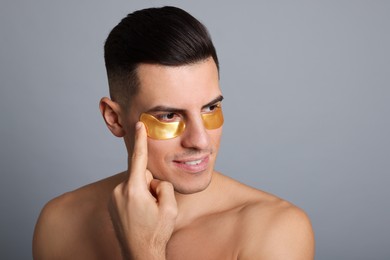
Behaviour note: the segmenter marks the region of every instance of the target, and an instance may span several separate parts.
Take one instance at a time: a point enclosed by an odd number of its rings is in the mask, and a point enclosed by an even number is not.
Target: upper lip
[[[172,161],[177,162],[178,162],[182,163],[195,161],[202,160],[206,159],[209,155],[203,155],[205,156],[198,157],[194,157],[182,159],[176,159]]]

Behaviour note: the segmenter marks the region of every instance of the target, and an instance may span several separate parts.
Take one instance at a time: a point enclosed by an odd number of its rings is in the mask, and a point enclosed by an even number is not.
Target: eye
[[[181,120],[181,116],[179,114],[171,112],[167,113],[160,113],[154,116],[160,121],[163,122],[176,122]]]
[[[212,113],[216,111],[217,109],[221,107],[221,103],[219,102],[217,103],[216,103],[212,105],[205,107],[203,112],[206,113]]]

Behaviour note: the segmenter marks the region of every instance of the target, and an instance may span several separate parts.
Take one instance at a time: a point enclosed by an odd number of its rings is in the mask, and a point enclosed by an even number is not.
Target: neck
[[[181,194],[176,192],[175,195],[178,207],[179,213],[176,222],[176,227],[179,228],[188,224],[192,222],[196,219],[206,214],[209,214],[214,211],[218,211],[219,207],[222,202],[222,197],[220,192],[217,192],[220,185],[221,179],[221,174],[214,172],[212,179],[208,187],[203,191],[192,194]]]

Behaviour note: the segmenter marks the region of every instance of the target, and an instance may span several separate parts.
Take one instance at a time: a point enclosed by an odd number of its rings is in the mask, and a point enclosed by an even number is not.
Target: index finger
[[[148,158],[147,141],[147,134],[145,126],[142,122],[136,122],[136,128],[135,135],[134,146],[131,158],[129,156],[129,160],[131,170],[129,176],[129,182],[135,184],[140,187],[144,187],[147,188],[146,175],[146,171]]]

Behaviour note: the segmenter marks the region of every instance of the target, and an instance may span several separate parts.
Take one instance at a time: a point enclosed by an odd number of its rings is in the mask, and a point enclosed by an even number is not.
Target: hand
[[[147,141],[147,136],[145,126],[139,121],[136,126],[135,143],[133,153],[131,159],[129,156],[129,179],[119,185],[114,189],[109,206],[109,212],[119,241],[126,259],[165,259],[165,252],[166,246],[172,234],[178,212],[173,187],[171,183],[154,179],[150,171],[146,169],[148,160]]]

